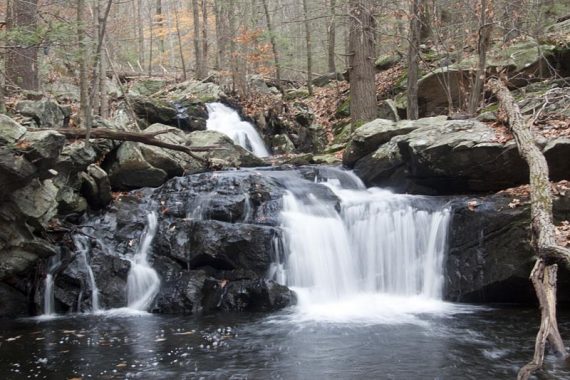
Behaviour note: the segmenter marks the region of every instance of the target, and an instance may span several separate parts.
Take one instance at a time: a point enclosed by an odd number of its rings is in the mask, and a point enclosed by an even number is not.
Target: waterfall
[[[77,252],[77,256],[80,263],[84,270],[87,275],[87,279],[89,282],[89,286],[91,290],[91,304],[93,313],[99,311],[99,292],[91,266],[90,267],[88,256],[90,249],[89,241],[87,237],[82,235],[75,235],[73,238],[74,244]],[[81,295],[78,300],[78,310],[80,310]]]
[[[335,314],[365,317],[388,311],[421,312],[432,309],[436,304],[442,304],[443,266],[450,212],[439,202],[420,197],[394,194],[388,191],[379,189],[366,189],[355,181],[347,189],[337,177],[321,185],[328,186],[340,201],[340,208],[311,194],[296,195],[289,190],[284,196],[281,216],[286,260],[284,282],[298,293],[300,307],[328,318]]]
[[[242,120],[237,112],[221,103],[209,103],[207,106],[209,117],[207,121],[207,129],[219,132],[228,136],[237,144],[259,157],[265,157],[269,156],[268,150],[259,134],[251,123]]]
[[[54,289],[55,273],[59,268],[61,264],[61,259],[59,253],[48,259],[48,271],[44,283],[43,311],[43,315],[48,317],[55,315],[55,304]]]
[[[158,224],[156,212],[150,212],[147,217],[148,222],[142,235],[138,250],[131,261],[131,267],[128,276],[127,284],[128,304],[128,308],[143,311],[147,310],[158,293],[160,286],[160,280],[157,273],[151,266],[148,261],[148,256],[152,242],[156,234]]]

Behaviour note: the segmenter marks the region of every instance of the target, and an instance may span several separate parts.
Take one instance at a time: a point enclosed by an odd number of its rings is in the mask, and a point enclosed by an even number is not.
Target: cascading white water
[[[237,144],[243,147],[258,157],[268,157],[269,153],[261,137],[252,124],[242,120],[237,112],[221,103],[209,103],[207,106],[209,117],[207,121],[207,129],[219,132],[227,135]]]
[[[148,214],[147,219],[148,223],[143,232],[138,250],[132,260],[127,282],[128,308],[136,310],[145,311],[149,308],[160,288],[160,280],[157,273],[152,267],[148,261],[148,256],[152,242],[156,234],[158,224],[157,215],[154,211]]]
[[[286,269],[286,283],[298,293],[300,310],[316,319],[353,320],[357,319],[374,320],[381,314],[418,313],[440,310],[443,280],[442,270],[450,212],[444,206],[416,205],[422,198],[395,194],[379,189],[344,189],[336,180],[327,184],[340,200],[340,212],[333,205],[310,194],[302,199],[289,192],[285,194],[283,201],[282,221],[287,262]],[[390,322],[398,321],[396,317],[391,317]]]
[[[55,315],[55,304],[54,287],[55,273],[59,268],[61,264],[61,259],[59,254],[57,254],[49,258],[48,263],[48,272],[45,279],[44,283],[43,312],[43,316],[49,317]]]
[[[89,263],[88,255],[90,250],[89,242],[87,237],[82,235],[75,235],[73,238],[74,243],[80,263],[83,267],[88,278],[89,283],[91,290],[91,303],[92,307],[91,311],[94,313],[99,311],[99,292],[93,272],[91,267]]]

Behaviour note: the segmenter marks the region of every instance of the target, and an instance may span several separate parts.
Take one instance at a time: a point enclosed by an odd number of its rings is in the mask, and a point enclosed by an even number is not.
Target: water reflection
[[[364,379],[513,379],[517,371],[532,355],[534,334],[538,325],[537,310],[470,308],[468,313],[441,315],[416,315],[423,322],[409,324],[363,323],[357,324],[299,321],[299,316],[293,309],[271,316],[253,314],[209,316],[200,318],[188,317],[173,317],[145,314],[126,316],[85,315],[39,322],[34,320],[2,321],[0,329],[0,379],[36,378],[84,378],[121,379],[125,378],[194,379]],[[550,355],[547,359],[548,374],[554,378],[570,378],[570,371]],[[560,315],[562,336],[570,335],[569,312]]]

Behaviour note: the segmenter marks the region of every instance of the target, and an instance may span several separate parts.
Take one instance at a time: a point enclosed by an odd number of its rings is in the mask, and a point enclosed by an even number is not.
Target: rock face
[[[278,227],[281,197],[285,189],[280,181],[255,171],[207,173],[174,178],[158,189],[145,189],[131,192],[112,204],[105,214],[88,216],[82,223],[93,227],[85,229],[95,238],[90,241],[91,267],[100,289],[100,303],[103,308],[125,307],[127,279],[131,264],[129,257],[136,253],[144,230],[147,213],[154,211],[158,213],[158,231],[153,241],[149,260],[161,279],[161,288],[150,310],[161,313],[196,313],[217,311],[268,311],[282,308],[296,301],[290,290],[266,278],[277,248],[275,242],[281,232]],[[60,311],[89,309],[89,300],[77,301],[79,294],[89,294],[88,286],[82,278],[84,274],[73,259],[55,280],[55,297]]]
[[[449,250],[445,268],[446,275],[445,298],[452,301],[471,302],[479,302],[534,303],[536,299],[532,285],[528,279],[535,260],[530,247],[530,205],[523,199],[522,205],[513,208],[509,206],[512,197],[499,194],[481,198],[460,198],[452,202],[453,212],[452,225],[449,238]],[[558,300],[562,303],[570,303],[570,273],[562,267],[559,274]],[[555,199],[554,206],[555,219],[559,221],[570,218],[570,193]],[[468,207],[467,202],[476,202],[476,207]]]
[[[503,143],[497,142],[494,131],[484,124],[474,120],[453,120],[445,121],[440,117],[395,123],[386,121],[375,121],[355,132],[344,156],[344,164],[355,171],[367,185],[392,188],[399,192],[431,194],[455,194],[497,191],[528,182],[528,170],[526,164],[519,155],[514,141]],[[570,161],[566,160],[568,139],[559,139],[550,142],[545,149],[551,172],[551,180],[562,180],[570,171]]]

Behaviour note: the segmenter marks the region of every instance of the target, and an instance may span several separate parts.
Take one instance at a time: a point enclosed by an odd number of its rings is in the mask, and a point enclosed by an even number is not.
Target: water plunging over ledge
[[[259,157],[268,157],[269,153],[261,137],[252,124],[242,120],[237,112],[221,103],[209,103],[207,106],[209,117],[207,121],[207,129],[219,132],[227,135],[237,144]]]
[[[450,306],[442,302],[443,265],[450,214],[450,210],[438,201],[429,201],[425,198],[401,195],[378,189],[365,189],[358,178],[349,173],[339,171],[338,175],[348,180],[349,188],[337,178],[323,180],[340,201],[340,209],[310,193],[297,196],[291,191],[286,192],[283,202],[282,221],[284,232],[284,243],[287,260],[285,272],[286,284],[294,289],[299,297],[299,310],[302,316],[312,319],[353,322],[362,321],[403,321],[400,314],[410,314],[442,311]]]
[[[147,310],[157,294],[160,287],[160,280],[157,273],[152,267],[148,261],[148,256],[152,241],[156,235],[158,223],[156,212],[150,212],[147,217],[148,223],[143,232],[139,248],[132,260],[127,282],[128,300],[128,308],[136,310],[145,311]]]

